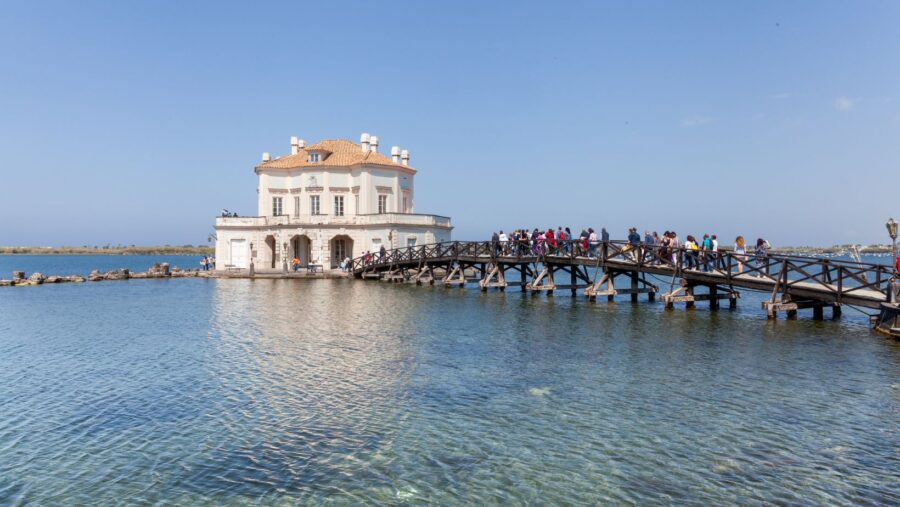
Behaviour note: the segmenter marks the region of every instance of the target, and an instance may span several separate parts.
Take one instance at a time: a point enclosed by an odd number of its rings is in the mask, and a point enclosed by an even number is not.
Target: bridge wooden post
[[[686,308],[691,309],[695,307],[695,302],[693,298],[694,296],[694,287],[692,284],[688,284],[685,290],[686,294],[692,298],[687,300],[685,304]]]
[[[551,264],[547,266],[548,280],[548,285],[550,288],[545,292],[549,296],[553,296],[553,289],[555,286],[554,275],[553,277],[554,272],[554,268]]]
[[[715,311],[719,309],[718,292],[716,284],[709,286],[710,310]]]
[[[817,305],[813,307],[813,319],[816,320],[823,320],[824,316],[824,307],[821,305]]]
[[[577,293],[577,282],[576,269],[577,269],[575,265],[570,265],[570,271],[571,295],[576,297]]]
[[[634,271],[630,273],[631,283],[631,303],[637,303],[639,294],[638,291],[638,271]]]

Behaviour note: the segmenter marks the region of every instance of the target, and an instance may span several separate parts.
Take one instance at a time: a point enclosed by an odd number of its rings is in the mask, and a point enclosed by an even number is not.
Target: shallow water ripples
[[[341,281],[168,280],[56,287],[0,293],[0,305],[9,318],[0,325],[0,504],[177,504],[392,503],[506,504],[510,503],[843,504],[898,504],[900,350],[895,342],[870,335],[864,325],[808,321],[768,322],[757,312],[663,311],[658,305],[592,304],[562,296],[546,297]]]

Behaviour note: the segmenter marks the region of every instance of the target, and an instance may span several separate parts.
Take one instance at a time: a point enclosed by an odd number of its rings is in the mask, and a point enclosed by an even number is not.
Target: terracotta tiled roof
[[[299,150],[298,154],[285,156],[259,164],[256,169],[288,169],[312,167],[350,167],[362,165],[380,165],[401,168],[412,172],[416,172],[412,167],[393,162],[391,158],[380,153],[369,151],[363,153],[361,145],[348,140],[339,139],[337,140],[323,140]],[[312,151],[322,153],[322,160],[318,162],[309,162],[309,155]]]

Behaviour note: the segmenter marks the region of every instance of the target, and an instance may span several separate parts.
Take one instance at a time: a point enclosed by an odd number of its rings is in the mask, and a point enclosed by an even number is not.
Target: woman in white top
[[[743,236],[738,236],[735,241],[734,251],[735,255],[735,259],[737,262],[738,274],[742,273],[743,264],[746,260],[746,250],[745,241]]]

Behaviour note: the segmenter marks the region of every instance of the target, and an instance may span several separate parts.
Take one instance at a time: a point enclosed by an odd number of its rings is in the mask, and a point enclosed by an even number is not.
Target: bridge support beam
[[[457,285],[463,288],[466,282],[465,269],[461,264],[457,263],[450,267],[448,267],[449,271],[442,281],[446,287]]]
[[[776,319],[778,312],[784,312],[787,318],[792,320],[797,318],[798,314],[798,310],[813,309],[813,319],[821,321],[824,317],[824,307],[832,307],[832,318],[839,318],[841,313],[840,305],[826,301],[810,300],[792,300],[790,295],[784,295],[780,302],[765,301],[761,305],[766,312],[769,319]]]
[[[710,305],[710,310],[714,311],[720,308],[719,300],[724,299],[728,299],[730,308],[736,307],[736,301],[740,296],[740,292],[734,291],[731,287],[715,285],[707,285],[708,291],[706,294],[697,294],[694,289],[700,285],[690,283],[683,278],[678,289],[662,295],[661,299],[665,305],[665,309],[673,309],[676,303],[685,303],[685,308],[694,308],[696,301],[709,301]]]
[[[506,288],[507,284],[504,271],[499,264],[493,263],[487,268],[485,273],[479,284],[482,292],[487,291],[488,288],[493,287],[498,288],[502,291]]]
[[[630,273],[631,289],[631,295],[630,295],[632,304],[638,302],[638,282],[639,284],[638,272],[635,271]]]
[[[875,330],[881,333],[895,338],[900,339],[900,304],[887,302],[881,304],[881,311],[874,322],[875,326]]]
[[[549,265],[545,264],[543,268],[529,285],[529,288],[533,295],[540,291],[545,291],[548,296],[552,295],[556,286],[553,277],[553,267]]]
[[[595,282],[590,286],[586,288],[584,292],[590,301],[595,301],[597,296],[607,295],[609,301],[613,301],[617,292],[614,286],[614,275],[612,275],[608,272],[604,272],[600,279]]]
[[[649,302],[655,301],[655,295],[658,290],[656,286],[652,284],[643,276],[637,272],[625,272],[605,271],[603,275],[595,282],[585,288],[584,294],[588,297],[590,301],[595,301],[598,296],[607,296],[608,301],[614,301],[616,295],[623,294],[629,294],[631,302],[636,303],[640,294],[647,293]],[[616,277],[627,274],[630,281],[630,287],[622,289],[617,289],[614,282]]]

